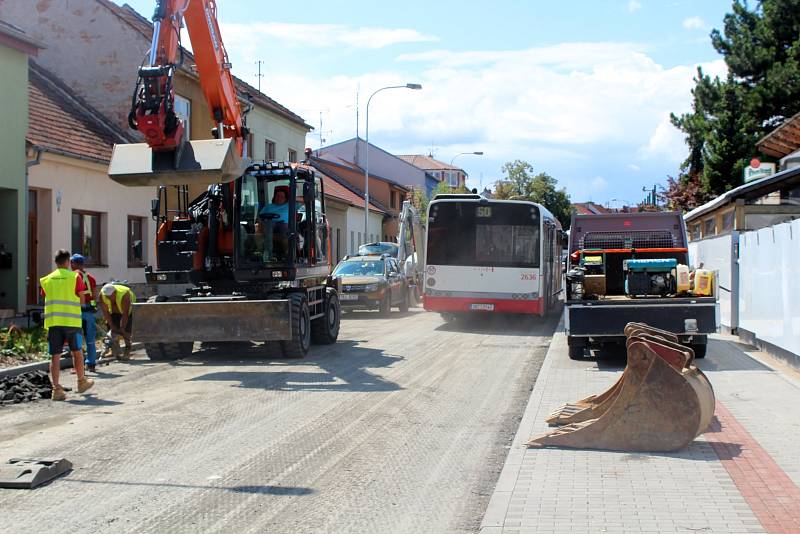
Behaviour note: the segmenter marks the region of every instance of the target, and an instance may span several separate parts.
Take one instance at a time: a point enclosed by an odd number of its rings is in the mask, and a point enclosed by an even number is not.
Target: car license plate
[[[343,301],[353,301],[358,300],[358,295],[356,295],[343,293],[338,297]]]
[[[470,309],[474,311],[493,311],[494,309],[494,304],[488,303],[479,303],[477,304],[472,304],[470,305]]]

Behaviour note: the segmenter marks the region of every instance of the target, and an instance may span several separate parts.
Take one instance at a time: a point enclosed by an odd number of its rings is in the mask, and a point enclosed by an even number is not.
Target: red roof
[[[363,192],[353,190],[352,186],[346,186],[331,176],[319,170],[319,168],[313,167],[316,175],[322,176],[324,184],[324,189],[326,197],[331,197],[352,206],[363,208],[364,204]],[[387,212],[370,201],[370,210],[382,214]]]
[[[464,172],[462,168],[437,160],[431,156],[421,155],[397,155],[397,157],[418,168],[424,170],[440,171],[441,170],[456,170]]]
[[[588,202],[584,203],[575,203],[571,205],[577,214],[586,215],[597,214],[610,213],[610,211],[601,205],[597,204],[593,202]]]
[[[129,138],[106,120],[101,114],[73,93],[63,82],[34,62],[29,61],[29,122],[26,140],[33,145],[40,149],[73,157],[86,158],[104,163],[110,161],[113,144],[130,142]]]

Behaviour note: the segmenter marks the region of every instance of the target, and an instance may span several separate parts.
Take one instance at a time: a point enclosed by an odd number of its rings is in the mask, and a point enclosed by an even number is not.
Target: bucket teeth
[[[626,327],[627,366],[618,381],[605,392],[562,406],[546,419],[547,423],[557,428],[528,442],[529,447],[559,447],[632,451],[669,452],[684,448],[709,427],[713,415],[715,400],[712,386],[704,374],[693,365],[693,351],[679,344],[676,335],[640,323],[629,323]]]

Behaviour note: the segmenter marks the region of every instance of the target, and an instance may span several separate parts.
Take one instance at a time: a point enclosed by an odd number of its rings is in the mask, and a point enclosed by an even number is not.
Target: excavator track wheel
[[[338,337],[340,326],[341,308],[337,292],[331,288],[327,288],[326,293],[324,307],[324,316],[314,320],[311,324],[311,334],[313,342],[319,344],[331,344],[335,343]]]
[[[311,326],[309,306],[305,295],[294,293],[289,296],[291,311],[291,329],[292,339],[281,341],[282,350],[285,357],[299,359],[305,357],[310,347],[311,339]]]

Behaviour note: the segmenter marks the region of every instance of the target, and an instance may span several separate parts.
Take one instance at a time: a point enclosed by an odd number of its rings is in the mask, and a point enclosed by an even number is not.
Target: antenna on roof
[[[260,93],[261,91],[261,80],[264,76],[261,72],[261,65],[265,63],[261,60],[257,60],[255,63],[257,64],[258,68],[258,72],[256,75],[258,83],[257,82],[257,87]]]

